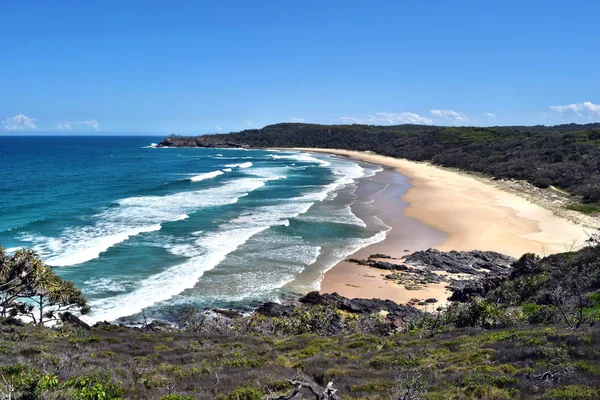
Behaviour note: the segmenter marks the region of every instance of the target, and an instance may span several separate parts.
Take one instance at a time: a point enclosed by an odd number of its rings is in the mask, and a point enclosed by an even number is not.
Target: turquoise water
[[[323,273],[344,257],[367,244],[382,240],[389,228],[375,217],[368,215],[368,204],[357,204],[357,183],[380,172],[379,167],[326,155],[270,150],[152,148],[151,144],[161,138],[138,137],[0,137],[0,243],[11,252],[22,246],[34,248],[62,276],[83,290],[92,305],[91,321],[137,317],[142,310],[167,318],[174,309],[189,304],[199,307],[250,307],[258,302],[277,298],[283,292],[317,289]],[[360,209],[366,210],[362,219]]]

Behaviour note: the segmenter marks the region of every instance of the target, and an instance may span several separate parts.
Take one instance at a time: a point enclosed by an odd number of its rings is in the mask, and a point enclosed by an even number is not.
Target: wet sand
[[[584,244],[589,232],[581,226],[555,215],[550,211],[521,197],[485,183],[466,174],[428,164],[377,155],[372,153],[330,149],[293,149],[334,154],[393,168],[399,173],[397,185],[392,185],[375,197],[374,202],[381,220],[393,228],[384,241],[365,247],[348,258],[366,258],[376,252],[400,258],[406,250],[413,251],[432,247],[443,251],[456,250],[491,250],[517,257],[527,252],[545,255],[566,251]],[[430,285],[424,290],[413,291],[386,280],[382,276],[390,271],[380,271],[364,266],[342,261],[327,272],[321,284],[321,291],[325,293],[337,292],[347,297],[382,298],[404,303],[413,298],[425,299],[433,297],[443,302],[448,295],[444,284]],[[406,180],[403,186],[401,181],[407,178],[410,186],[406,191]]]

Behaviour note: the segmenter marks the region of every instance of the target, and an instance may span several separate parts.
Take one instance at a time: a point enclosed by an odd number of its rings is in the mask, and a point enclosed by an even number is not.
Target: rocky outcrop
[[[419,310],[410,306],[401,305],[389,300],[373,299],[348,299],[336,293],[330,294],[321,294],[314,290],[299,300],[301,303],[313,305],[327,305],[332,306],[344,311],[356,314],[371,314],[378,313],[382,311],[388,313],[388,318],[392,318],[399,319],[405,322],[420,317],[424,314]]]
[[[402,324],[419,317],[423,315],[421,311],[411,306],[401,305],[389,300],[373,299],[351,299],[341,296],[337,293],[329,294],[321,294],[317,291],[313,291],[300,298],[298,303],[294,304],[283,304],[272,302],[267,302],[259,306],[254,312],[269,317],[283,317],[292,315],[297,307],[331,306],[343,311],[355,314],[376,314],[382,312],[386,312],[386,319],[391,322],[398,322]]]
[[[480,275],[484,272],[489,272],[493,274],[507,274],[512,263],[516,261],[515,258],[491,251],[456,251],[444,252],[434,249],[429,249],[425,251],[418,251],[406,257],[405,263],[413,266],[422,267],[431,271],[444,271],[450,273],[463,273],[473,275]]]
[[[384,261],[379,261],[371,258],[367,259],[357,259],[351,258],[346,260],[346,261],[375,268],[384,270],[395,271],[409,271],[410,269],[406,266],[402,264],[396,264]],[[377,258],[382,258],[381,256]],[[391,258],[392,257],[386,257]]]
[[[199,137],[183,137],[171,135],[161,141],[157,147],[190,147],[195,148],[199,147],[208,148],[248,148],[247,145],[240,144],[229,141],[218,139],[211,137],[197,136]]]
[[[383,270],[394,271],[384,277],[399,285],[403,285],[407,290],[422,290],[426,285],[451,281],[449,288],[453,293],[449,300],[456,301],[465,301],[474,296],[484,297],[491,291],[499,286],[503,280],[507,278],[511,270],[511,266],[516,260],[515,258],[491,251],[456,251],[444,252],[434,249],[429,249],[425,251],[418,251],[397,262],[382,261],[381,259],[396,260],[382,254],[375,254],[366,259],[348,259],[347,261]],[[449,277],[439,273],[443,272],[455,275]],[[455,274],[465,274],[469,277],[459,276]],[[422,301],[412,303],[422,305]]]
[[[258,307],[255,311],[257,313],[263,315],[267,317],[280,317],[292,315],[294,311],[295,307],[292,305],[286,305],[278,303],[272,302],[266,302]]]

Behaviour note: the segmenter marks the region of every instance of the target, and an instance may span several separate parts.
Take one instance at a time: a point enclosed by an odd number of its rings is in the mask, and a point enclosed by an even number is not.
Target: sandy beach
[[[409,205],[403,207],[401,201],[388,201],[384,212],[385,222],[393,228],[384,241],[364,248],[349,257],[364,259],[375,252],[400,257],[405,250],[422,250],[432,247],[443,251],[456,250],[490,250],[517,257],[527,252],[545,255],[567,251],[583,245],[592,230],[556,215],[550,210],[532,202],[526,198],[502,189],[467,174],[427,164],[383,156],[371,153],[332,149],[294,149],[306,151],[328,153],[394,168],[402,175],[409,178],[411,187],[400,198]],[[320,290],[325,293],[336,292],[348,297],[372,297],[385,298],[405,304],[412,298],[424,299],[434,297],[442,301],[449,295],[443,285],[428,286],[425,290],[411,291],[382,278],[385,271],[378,271],[368,267],[342,261],[325,274]],[[423,230],[422,226],[432,228]]]

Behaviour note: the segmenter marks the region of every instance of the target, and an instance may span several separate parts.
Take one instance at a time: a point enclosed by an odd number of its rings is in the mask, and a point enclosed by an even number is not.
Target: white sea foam
[[[118,280],[112,278],[102,277],[95,277],[84,281],[84,294],[91,295],[109,292],[125,292],[130,289],[131,283],[126,282],[126,278],[122,277]]]
[[[224,172],[220,170],[216,170],[218,171],[215,171],[204,173],[191,177],[190,180],[194,182],[202,181],[204,180],[213,178],[223,174]]]
[[[78,264],[97,258],[103,252],[113,246],[141,233],[160,230],[162,223],[181,220],[187,218],[188,214],[202,208],[235,203],[241,197],[262,186],[268,181],[276,178],[242,178],[219,187],[202,190],[183,192],[162,196],[145,196],[126,198],[117,202],[118,207],[111,207],[92,217],[89,225],[66,228],[58,237],[52,238],[27,234],[22,235],[21,240],[34,242],[33,248],[46,258],[47,263],[54,266],[66,266]]]
[[[224,172],[231,172],[232,170],[232,168],[225,168],[221,170]]]
[[[365,239],[351,239],[337,250],[334,258],[330,260],[322,271],[323,274],[328,271],[345,258],[363,248],[372,244],[381,242],[386,239],[387,234],[391,228],[387,230],[381,231],[370,237]],[[315,290],[320,290],[321,286],[321,281],[319,280],[314,283],[313,288]]]
[[[221,154],[216,154],[215,157],[223,157],[223,155]]]
[[[365,172],[364,176],[365,178],[374,176],[378,173],[383,171],[383,168],[378,167],[380,168],[366,169],[365,168]]]
[[[356,216],[351,210],[349,205],[342,208],[329,209],[318,214],[310,215],[304,215],[298,219],[303,221],[314,222],[320,222],[341,224],[354,225],[363,227],[367,226],[364,221]]]
[[[158,146],[157,143],[152,143],[148,146],[141,147],[144,148],[156,148]]]
[[[83,317],[88,321],[93,322],[105,320],[113,320],[140,312],[141,310],[158,302],[167,300],[188,288],[192,288],[204,273],[219,264],[226,256],[244,243],[254,235],[268,228],[267,226],[251,228],[224,230],[205,235],[196,241],[197,247],[196,254],[187,261],[183,263],[169,268],[160,273],[143,280],[138,285],[136,289],[128,293],[91,302],[93,312],[89,316]]]
[[[281,159],[286,159],[299,161],[304,162],[312,163],[316,163],[322,166],[330,166],[331,164],[330,162],[317,158],[313,156],[309,153],[297,153],[289,155],[283,155],[269,154],[268,156],[276,160]]]
[[[244,169],[245,168],[249,168],[253,166],[253,163],[251,162],[243,162],[245,163],[230,164],[226,164],[225,167],[234,168],[240,168]]]
[[[68,266],[82,263],[98,257],[100,254],[116,244],[126,241],[131,237],[142,233],[160,230],[161,225],[157,224],[135,227],[123,227],[120,231],[104,236],[98,236],[99,231],[107,231],[113,227],[106,224],[101,224],[85,229],[71,229],[65,232],[68,236],[68,240],[66,241],[59,239],[49,238],[47,242],[48,248],[54,253],[59,253],[46,259],[47,263],[54,266]],[[103,225],[107,230],[102,229]]]
[[[125,316],[134,314],[158,302],[167,300],[187,289],[191,289],[205,272],[214,268],[229,254],[245,243],[253,236],[271,227],[279,225],[287,225],[289,219],[304,213],[312,206],[313,202],[300,198],[292,198],[281,204],[256,207],[220,225],[215,232],[204,233],[191,243],[176,243],[167,247],[172,254],[189,257],[187,261],[141,281],[138,287],[130,293],[100,300],[93,304],[94,313],[90,318],[94,321],[107,319],[112,320]],[[302,267],[296,270],[287,272],[284,280],[280,274],[266,282],[264,276],[261,281],[263,290],[269,291],[281,286],[294,279],[295,274],[301,271]],[[313,263],[318,255],[319,248],[315,248],[317,254],[310,257],[308,264]],[[302,255],[306,255],[306,251],[297,251]],[[279,178],[271,177],[263,179],[270,180]]]

